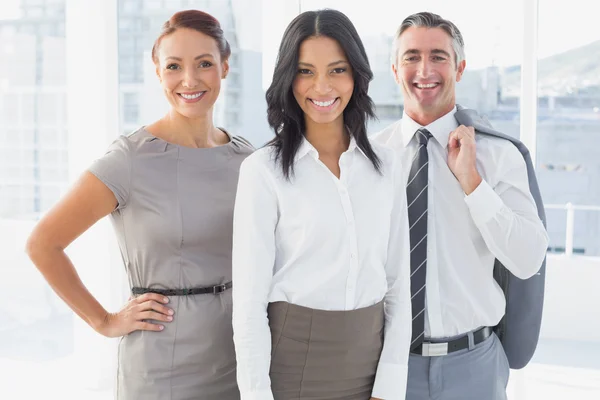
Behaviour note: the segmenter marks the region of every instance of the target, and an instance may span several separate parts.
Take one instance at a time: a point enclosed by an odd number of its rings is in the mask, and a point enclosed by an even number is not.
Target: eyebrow
[[[344,60],[339,60],[328,64],[328,67],[341,64],[347,64],[348,62]],[[314,68],[314,65],[304,62],[300,62],[297,64]]]
[[[204,53],[206,54],[202,54],[195,57],[194,60],[196,60],[206,57],[215,58],[209,53]],[[170,57],[166,57],[165,60],[172,59],[178,61],[182,61],[182,58],[177,57],[173,56],[168,56]]]
[[[442,54],[449,58],[451,57],[449,53],[447,51],[440,49],[435,49],[431,50],[432,55],[433,54]],[[422,52],[417,49],[408,49],[410,50],[406,50],[403,54],[403,57],[410,54],[419,54]]]

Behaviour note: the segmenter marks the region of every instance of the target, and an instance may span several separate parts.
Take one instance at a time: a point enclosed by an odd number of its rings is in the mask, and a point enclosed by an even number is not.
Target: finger
[[[164,326],[162,325],[145,322],[140,321],[135,324],[135,326],[137,330],[153,331],[160,331],[164,330]]]
[[[168,303],[169,301],[168,297],[154,293],[146,293],[136,298],[137,302],[141,304],[148,301],[153,300],[160,303]]]
[[[465,127],[461,128],[460,128],[455,131],[454,131],[456,139],[460,141],[461,145],[468,142],[469,143],[474,142],[474,136],[472,136],[469,130]]]
[[[139,311],[144,311],[153,310],[166,315],[172,315],[174,314],[173,310],[163,305],[151,300],[143,303],[139,305],[138,310]]]
[[[139,313],[138,313],[135,318],[137,320],[154,320],[159,321],[170,322],[173,320],[173,316],[167,315],[153,311],[144,311]]]
[[[457,140],[453,137],[450,137],[448,142],[448,146],[451,150],[452,149],[456,148],[458,144]]]
[[[459,137],[459,135],[457,131],[453,131],[449,136],[449,139],[448,144],[450,148],[455,148],[460,146]]]

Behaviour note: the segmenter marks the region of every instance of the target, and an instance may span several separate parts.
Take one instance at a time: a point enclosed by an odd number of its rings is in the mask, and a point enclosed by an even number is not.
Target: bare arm
[[[72,263],[64,251],[67,246],[99,220],[112,212],[117,207],[117,200],[112,191],[93,174],[86,171],[73,187],[41,220],[36,226],[27,241],[26,250],[32,261],[53,289],[71,309],[99,333],[110,337],[121,336],[137,329],[160,331],[163,326],[142,321],[147,318],[161,321],[169,321],[169,309],[161,304],[169,300],[157,294],[147,294],[129,301],[119,313],[111,314],[94,298],[81,281]]]

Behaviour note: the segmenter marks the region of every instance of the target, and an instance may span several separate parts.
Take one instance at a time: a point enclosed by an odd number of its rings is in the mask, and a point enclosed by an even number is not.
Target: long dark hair
[[[274,70],[272,82],[266,93],[268,123],[275,132],[275,137],[267,145],[275,148],[275,161],[280,162],[284,176],[289,180],[293,173],[295,156],[302,142],[305,130],[304,115],[293,94],[292,86],[298,70],[299,49],[303,41],[311,37],[325,36],[336,40],[343,50],[353,71],[354,89],[350,100],[343,112],[344,122],[359,147],[370,160],[376,170],[380,173],[381,161],[371,147],[366,130],[366,122],[368,118],[375,118],[373,101],[368,94],[368,86],[373,76],[363,44],[354,26],[347,16],[337,10],[326,9],[317,11],[307,11],[297,16],[287,28],[283,36]]]

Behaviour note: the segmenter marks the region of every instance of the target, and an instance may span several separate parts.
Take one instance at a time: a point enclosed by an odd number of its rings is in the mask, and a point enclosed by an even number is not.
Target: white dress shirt
[[[425,127],[433,136],[427,147],[429,159],[427,273],[425,336],[429,338],[445,338],[462,334],[483,326],[496,326],[505,313],[506,302],[502,291],[493,277],[494,259],[498,258],[515,276],[526,280],[539,270],[547,250],[548,236],[538,215],[534,200],[530,192],[525,161],[518,149],[508,140],[476,135],[476,164],[483,181],[470,195],[466,195],[447,164],[449,134],[459,126],[454,117],[457,108]],[[375,135],[373,140],[386,145],[397,151],[403,165],[409,165],[419,146],[413,134],[422,127],[404,113],[402,119]],[[407,182],[409,168],[404,168],[404,182]]]
[[[409,346],[411,331],[409,239],[405,189],[400,182],[402,175],[399,161],[392,150],[374,143],[374,150],[382,160],[382,174],[378,173],[371,162],[352,140],[347,151],[342,154],[339,163],[341,172],[339,180],[320,160],[316,150],[305,138],[294,160],[294,175],[289,182],[283,176],[279,163],[273,162],[273,150],[269,147],[260,149],[246,159],[241,166],[234,215],[233,242],[233,323],[237,362],[237,376],[242,399],[273,399],[270,383],[271,339],[267,316],[267,303],[281,301],[320,310],[351,310],[371,306],[385,299],[384,345],[377,369],[373,395],[388,400],[405,398]]]

